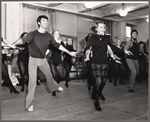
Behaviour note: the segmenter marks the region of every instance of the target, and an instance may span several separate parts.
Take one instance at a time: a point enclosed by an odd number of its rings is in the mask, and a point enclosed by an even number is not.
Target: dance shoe
[[[57,91],[62,92],[63,90],[62,86],[61,88],[60,86],[57,90]]]
[[[56,91],[54,91],[53,93],[52,91],[52,96],[56,96]]]
[[[96,99],[95,102],[95,107],[97,111],[102,111],[101,107],[100,106],[99,99]]]
[[[12,93],[19,94],[19,92],[14,88],[10,88],[10,95]]]
[[[27,109],[29,113],[30,112],[34,111],[34,109],[33,104],[32,106],[31,106]]]
[[[69,87],[68,83],[65,83],[65,86],[68,87]]]
[[[134,92],[133,89],[129,89],[129,92],[132,93]]]

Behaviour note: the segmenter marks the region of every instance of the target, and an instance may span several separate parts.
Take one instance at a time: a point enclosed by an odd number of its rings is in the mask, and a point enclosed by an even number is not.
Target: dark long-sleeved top
[[[52,62],[53,60],[53,63],[57,66],[59,63],[60,65],[61,59],[61,53],[62,51],[52,45],[49,45],[49,48],[51,52],[51,57],[49,58]],[[59,43],[63,46],[64,46],[64,43],[63,42]]]
[[[103,35],[99,35],[95,34],[97,35],[92,35],[89,39],[86,46],[85,50],[89,49],[92,45],[92,47],[93,55],[91,59],[91,62],[94,64],[108,64],[107,51],[107,45],[109,45],[112,49],[113,50],[114,50],[123,54],[124,54],[124,50],[121,49],[117,47],[111,43],[109,37],[107,35],[101,36]]]
[[[132,38],[131,40],[127,41],[126,45],[125,45],[124,49],[129,51],[134,55],[127,55],[127,58],[131,59],[136,60],[138,59],[139,51],[139,45],[137,41],[137,40]]]
[[[45,55],[48,48],[49,44],[52,44],[54,47],[59,48],[60,44],[56,42],[51,34],[47,32],[43,33],[41,33],[37,30],[33,30],[35,31],[32,31],[29,33],[24,37],[22,39],[24,43],[27,42],[28,42],[29,55],[30,55],[35,58],[39,58],[43,59],[47,56]]]
[[[68,53],[64,53],[65,56],[64,61],[69,61],[70,62],[72,58],[72,55],[71,57]],[[70,51],[77,51],[75,50],[74,50],[72,45],[67,45],[64,47]]]
[[[28,47],[28,43],[24,43],[26,44],[16,45],[19,47],[23,47],[24,49],[23,50],[19,50],[18,59],[18,63],[19,61],[28,62],[29,56]]]

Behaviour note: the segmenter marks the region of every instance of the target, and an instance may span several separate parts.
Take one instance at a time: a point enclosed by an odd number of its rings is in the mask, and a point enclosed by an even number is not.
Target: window
[[[126,26],[126,37],[131,37],[130,32],[131,34],[131,26]]]

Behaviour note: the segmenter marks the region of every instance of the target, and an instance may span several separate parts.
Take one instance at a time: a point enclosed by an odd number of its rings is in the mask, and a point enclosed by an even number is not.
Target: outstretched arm
[[[11,48],[9,47],[13,48],[17,48],[9,42],[7,40],[3,39],[3,43],[2,41],[1,43],[4,48]]]
[[[23,40],[20,38],[11,44],[14,44],[12,45],[23,44]]]
[[[107,46],[107,50],[110,56],[115,60],[115,56],[112,50],[108,44]]]
[[[70,55],[74,57],[76,57],[77,52],[71,52],[69,51],[61,45],[60,45],[58,49],[69,54]]]
[[[124,53],[128,55],[133,55],[130,51],[126,50],[123,50],[117,47],[110,42],[107,44],[114,50],[118,52],[120,52]]]
[[[111,57],[112,59],[113,57],[113,61],[114,59],[116,63],[120,63],[121,65],[121,62],[119,60],[122,58],[117,57],[113,52],[109,45],[107,45],[108,52]]]

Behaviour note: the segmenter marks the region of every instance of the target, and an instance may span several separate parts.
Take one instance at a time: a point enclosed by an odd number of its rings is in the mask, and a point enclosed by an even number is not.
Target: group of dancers
[[[40,15],[37,19],[37,24],[39,28],[36,30],[26,33],[26,32],[21,35],[19,39],[12,44],[6,44],[14,48],[24,48],[19,51],[18,58],[18,64],[21,77],[21,87],[22,85],[21,91],[24,91],[24,86],[25,80],[28,81],[28,91],[26,97],[26,107],[27,111],[33,111],[34,109],[35,100],[34,96],[36,87],[37,77],[37,69],[39,68],[43,73],[45,75],[49,92],[55,97],[58,90],[60,92],[64,90],[59,84],[61,80],[65,80],[65,86],[69,88],[69,74],[71,70],[72,62],[72,57],[76,57],[78,53],[77,51],[73,49],[71,37],[67,39],[67,45],[61,39],[60,34],[58,30],[53,30],[52,35],[47,31],[48,23],[48,17],[44,15]],[[93,86],[92,97],[95,101],[95,106],[96,110],[100,111],[102,110],[100,106],[99,98],[103,100],[107,100],[102,93],[105,86],[108,74],[108,53],[116,63],[121,63],[116,55],[115,57],[114,51],[120,53],[121,55],[125,55],[133,60],[137,60],[135,55],[139,55],[131,48],[137,48],[136,41],[131,42],[131,39],[129,40],[130,44],[126,44],[131,47],[124,46],[126,47],[123,49],[116,46],[111,43],[109,37],[105,34],[106,28],[106,24],[102,21],[98,21],[91,29],[95,32],[88,35],[85,39],[87,43],[86,44],[83,52],[86,56],[85,62],[86,62],[89,75],[88,79],[88,83]],[[138,72],[136,71],[132,72],[133,67],[132,65],[131,74],[131,82],[129,90],[131,92],[134,90],[132,85],[135,80],[135,76]],[[9,80],[10,88],[10,92],[19,93],[11,83]],[[134,30],[131,33],[131,37],[138,32]],[[131,64],[131,60],[130,62],[129,64]],[[134,36],[133,39],[134,41]]]

